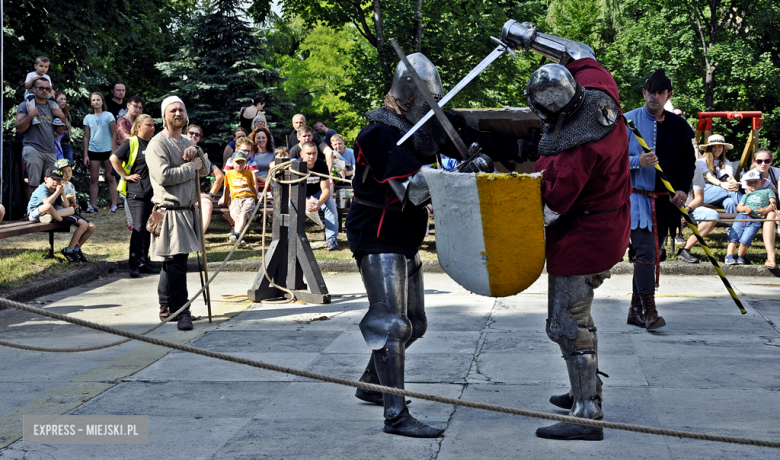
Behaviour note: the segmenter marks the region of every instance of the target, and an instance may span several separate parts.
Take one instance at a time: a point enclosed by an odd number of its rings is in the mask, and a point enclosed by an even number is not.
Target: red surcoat
[[[617,211],[600,214],[585,215],[572,213],[564,217],[560,224],[546,228],[547,271],[551,274],[562,276],[579,276],[599,273],[609,269],[622,259],[628,246],[630,233],[630,197],[632,188],[630,182],[627,133],[624,120],[620,117],[615,128],[603,138],[550,156],[542,156],[536,163],[536,172],[544,171],[541,189],[542,197],[552,211],[561,213],[571,210],[603,211],[618,208]],[[593,59],[588,58],[575,61],[567,66],[577,82],[587,89],[601,90],[608,94],[619,104],[618,89],[613,77]]]

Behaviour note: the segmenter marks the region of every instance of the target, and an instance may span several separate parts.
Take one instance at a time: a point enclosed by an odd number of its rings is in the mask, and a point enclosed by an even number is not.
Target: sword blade
[[[500,45],[485,58],[438,102],[438,106],[442,107],[456,95],[486,68],[507,50],[507,46]],[[432,108],[427,114],[404,135],[397,143],[399,146],[403,143],[410,137],[432,117],[434,116],[434,112]]]

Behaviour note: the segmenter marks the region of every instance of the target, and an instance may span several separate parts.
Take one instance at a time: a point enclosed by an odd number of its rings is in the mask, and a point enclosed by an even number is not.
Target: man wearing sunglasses
[[[23,133],[23,148],[22,155],[28,177],[27,197],[30,197],[35,189],[43,182],[44,172],[49,172],[55,167],[56,155],[55,137],[61,135],[65,127],[65,116],[61,108],[53,108],[47,100],[52,91],[51,83],[44,77],[39,77],[33,81],[32,88],[34,95],[34,107],[29,109],[27,101],[23,102],[17,110],[15,125],[17,132]],[[31,124],[35,116],[41,121],[37,124]]]

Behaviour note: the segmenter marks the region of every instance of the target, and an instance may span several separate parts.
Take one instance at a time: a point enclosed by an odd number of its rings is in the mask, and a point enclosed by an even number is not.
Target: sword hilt
[[[500,46],[504,47],[504,51],[508,52],[516,59],[517,57],[515,53],[508,44],[505,43],[496,37],[490,36],[490,39],[494,41]]]

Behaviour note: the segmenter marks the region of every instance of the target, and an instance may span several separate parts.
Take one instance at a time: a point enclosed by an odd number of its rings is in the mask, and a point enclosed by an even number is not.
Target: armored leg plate
[[[380,350],[385,347],[389,339],[394,339],[404,343],[412,337],[412,325],[408,318],[396,314],[392,314],[389,307],[382,303],[377,303],[370,306],[368,311],[362,320],[359,326],[365,341],[372,350]]]

